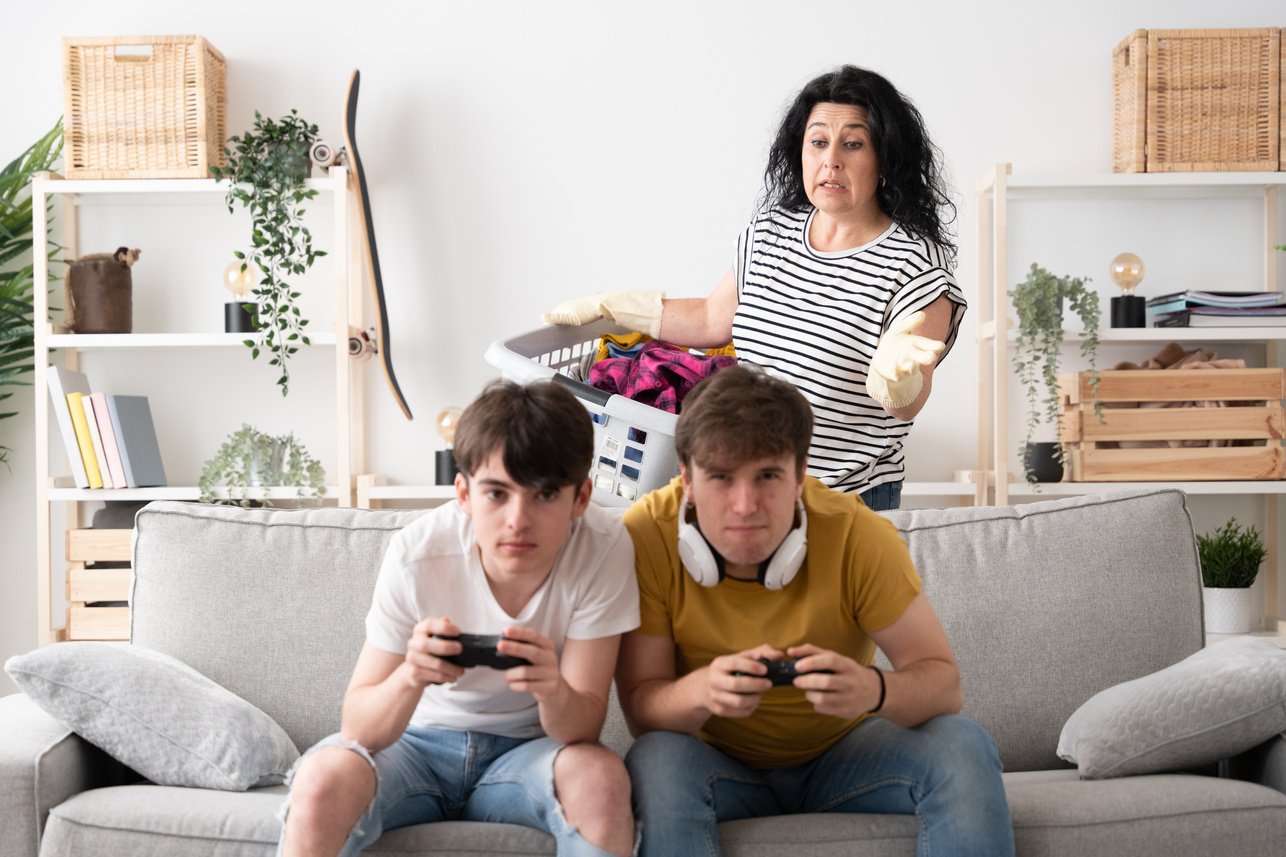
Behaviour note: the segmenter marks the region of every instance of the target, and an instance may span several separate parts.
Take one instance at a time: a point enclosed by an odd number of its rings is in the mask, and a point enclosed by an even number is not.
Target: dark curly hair
[[[807,120],[813,108],[820,103],[847,104],[865,109],[872,141],[885,183],[877,191],[877,200],[882,210],[907,230],[941,245],[949,261],[954,261],[957,247],[947,227],[956,220],[956,207],[950,199],[943,173],[941,152],[928,137],[922,117],[917,108],[886,79],[873,71],[848,65],[813,79],[802,89],[784,115],[773,142],[765,172],[764,204],[792,209],[809,208],[802,171],[802,152]]]

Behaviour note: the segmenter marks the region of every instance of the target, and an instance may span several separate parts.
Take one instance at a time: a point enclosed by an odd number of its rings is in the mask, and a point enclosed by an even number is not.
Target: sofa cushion
[[[1185,775],[1162,775],[1102,781],[1080,780],[1074,770],[1004,774],[1019,853],[1052,855],[1129,853],[1132,857],[1170,857],[1177,853],[1206,853],[1229,857],[1253,857],[1274,852],[1286,838],[1286,795],[1253,784]],[[102,854],[127,854],[144,857],[189,853],[271,857],[280,828],[275,816],[285,794],[282,786],[236,794],[144,785],[99,789],[82,794],[52,810],[41,854],[62,857],[97,857]],[[915,853],[917,820],[911,815],[800,815],[726,822],[719,829],[724,857],[775,857],[859,853],[873,857],[906,857]],[[431,857],[504,854],[554,855],[554,839],[544,832],[514,825],[450,822],[388,831],[363,857],[416,854]]]
[[[1059,756],[1079,766],[1081,777],[1100,778],[1191,768],[1216,762],[1250,749],[1286,729],[1286,652],[1265,639],[1243,638],[1220,642],[1160,671],[1101,691],[1079,708],[1065,724],[1058,746]]]
[[[155,783],[238,791],[281,782],[299,753],[285,732],[269,716],[174,658],[133,645],[89,642],[72,642],[38,649],[9,659],[4,668],[20,688],[44,710],[91,743]]]
[[[131,621],[132,642],[175,656],[238,696],[254,704],[284,728],[301,751],[338,729],[341,700],[365,636],[363,623],[387,541],[407,523],[424,514],[423,510],[356,510],[352,509],[262,510],[163,501],[149,504],[136,516]]]
[[[1205,854],[1223,857],[1252,857],[1275,852],[1286,839],[1286,795],[1253,783],[1183,774],[1167,774],[1094,781],[1080,779],[1075,769],[1004,774],[1006,795],[1014,825],[1016,850],[1020,854],[1059,855],[1127,854],[1131,857],[1173,857],[1177,854]]]
[[[1015,506],[886,512],[903,534],[924,583],[924,593],[939,615],[959,663],[965,698],[964,714],[977,720],[994,737],[1006,771],[1037,770],[1062,767],[1055,751],[1063,722],[1086,700],[1102,689],[1165,668],[1203,647],[1200,576],[1193,529],[1183,492],[1169,489],[1076,497]]]
[[[277,815],[286,795],[282,786],[241,793],[203,791],[148,785],[138,785],[94,790],[74,797],[51,812],[41,854],[62,857],[98,857],[107,853],[139,857],[170,857],[177,854],[217,854],[223,857],[272,857],[281,827]],[[389,831],[363,853],[363,857],[386,855],[423,855],[427,857],[465,857],[469,855],[554,855],[554,838],[542,831],[516,825],[473,822],[447,822],[407,827]]]

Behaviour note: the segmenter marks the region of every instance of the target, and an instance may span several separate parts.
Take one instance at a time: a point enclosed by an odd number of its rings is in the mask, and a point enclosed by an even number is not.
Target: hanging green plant
[[[274,487],[294,488],[297,498],[317,502],[324,495],[324,468],[292,434],[271,436],[245,423],[238,430],[229,436],[212,458],[205,462],[198,484],[200,502],[245,506],[272,506],[267,492]]]
[[[303,275],[324,252],[313,248],[311,231],[303,225],[304,203],[316,197],[318,191],[305,187],[311,167],[309,149],[317,138],[318,126],[309,124],[294,110],[275,122],[256,111],[253,128],[240,136],[233,136],[225,152],[229,166],[211,168],[215,178],[231,180],[226,199],[230,213],[238,203],[250,211],[252,223],[250,252],[234,251],[244,270],[248,263],[262,273],[252,292],[257,331],[254,339],[244,340],[256,359],[263,350],[271,354],[270,364],[279,367],[278,384],[284,397],[289,391],[289,358],[297,352],[298,346],[310,344],[305,329],[308,324],[296,304],[301,293],[294,290],[286,278]]]
[[[34,326],[33,203],[29,188],[36,173],[51,169],[63,150],[61,118],[50,131],[0,171],[0,402],[5,402],[16,393],[10,387],[30,387],[28,377],[33,368]],[[0,445],[0,463],[8,464],[11,449]],[[61,248],[50,242],[47,260],[53,262]],[[16,410],[0,411],[0,419],[16,416]],[[55,280],[50,264],[50,281]]]
[[[1025,391],[1028,408],[1023,446],[1019,450],[1020,459],[1027,462],[1025,451],[1039,425],[1051,423],[1061,428],[1058,376],[1064,334],[1063,325],[1064,301],[1068,304],[1082,325],[1080,352],[1089,365],[1091,394],[1094,398],[1095,413],[1102,420],[1101,404],[1097,400],[1098,375],[1096,367],[1100,311],[1099,294],[1087,286],[1088,278],[1059,277],[1033,263],[1027,277],[1009,293],[1019,321],[1015,344],[1014,364],[1019,380]],[[1062,443],[1057,443],[1054,452],[1059,463],[1067,466],[1066,451]],[[1024,463],[1024,476],[1030,484],[1037,484],[1036,474]]]

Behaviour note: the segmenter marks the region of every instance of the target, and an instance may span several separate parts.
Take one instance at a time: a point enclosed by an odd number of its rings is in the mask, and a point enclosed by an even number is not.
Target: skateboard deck
[[[353,70],[345,100],[345,116],[343,130],[345,156],[350,173],[350,181],[355,191],[361,241],[363,245],[367,278],[372,290],[377,318],[375,324],[376,350],[386,381],[398,405],[408,420],[414,419],[402,392],[393,368],[388,319],[368,190],[356,143],[356,115],[361,71]]]

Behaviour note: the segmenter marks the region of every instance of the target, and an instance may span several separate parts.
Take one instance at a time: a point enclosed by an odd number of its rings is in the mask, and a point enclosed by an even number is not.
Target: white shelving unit
[[[82,207],[108,203],[143,208],[158,205],[223,206],[227,183],[208,179],[70,180],[46,173],[33,181],[34,313],[35,318],[33,391],[35,404],[37,629],[41,646],[61,637],[51,616],[51,504],[64,504],[70,527],[80,518],[79,502],[173,499],[196,500],[199,492],[195,484],[133,489],[77,489],[70,478],[53,474],[51,461],[62,461],[63,449],[51,449],[48,376],[50,349],[58,349],[65,367],[79,369],[80,355],[87,352],[169,354],[211,352],[210,359],[233,369],[246,359],[245,334],[200,331],[126,334],[78,334],[56,331],[48,321],[48,202],[60,197],[63,255],[69,259],[78,256],[79,214]],[[360,443],[362,416],[358,374],[351,371],[347,342],[350,325],[360,325],[360,272],[349,254],[351,228],[346,167],[333,167],[325,178],[310,179],[307,185],[332,201],[332,240],[325,240],[325,229],[319,233],[333,272],[334,327],[309,334],[312,348],[333,351],[335,461],[325,496],[340,506],[353,505],[353,472],[362,466]],[[281,490],[269,496],[287,498],[294,494]]]
[[[979,383],[979,432],[977,466],[991,488],[992,502],[1004,505],[1012,500],[1101,493],[1166,485],[1193,495],[1261,496],[1265,506],[1265,543],[1269,550],[1266,568],[1278,568],[1277,496],[1286,493],[1286,481],[1230,481],[1055,483],[1031,487],[1009,467],[1009,456],[1016,447],[1016,439],[1009,434],[1011,350],[1013,335],[1009,320],[1011,201],[1094,201],[1109,205],[1119,201],[1151,200],[1161,205],[1176,201],[1246,199],[1262,204],[1263,253],[1261,290],[1278,290],[1279,253],[1272,248],[1285,242],[1279,221],[1279,190],[1286,185],[1286,172],[1105,174],[1040,177],[1013,176],[1011,165],[1002,163],[977,185],[979,285],[977,320]],[[1277,347],[1286,340],[1286,327],[1107,328],[1106,298],[1103,323],[1100,327],[1100,345],[1178,342],[1183,345],[1231,343],[1264,345],[1267,366],[1281,365]],[[1276,624],[1278,582],[1276,573],[1265,574],[1266,618],[1271,630]],[[1076,343],[1080,336],[1068,331],[1064,342]]]

